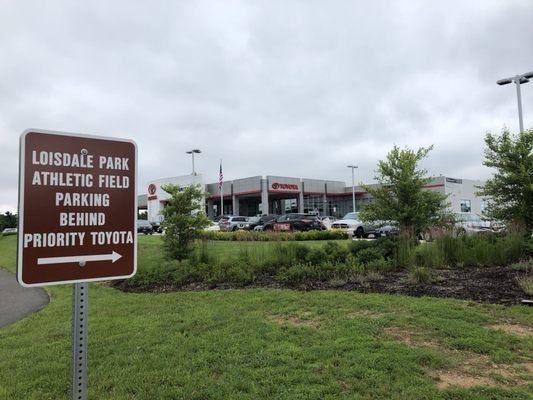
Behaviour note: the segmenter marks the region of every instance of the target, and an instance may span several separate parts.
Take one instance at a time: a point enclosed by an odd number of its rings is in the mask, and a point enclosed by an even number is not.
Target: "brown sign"
[[[17,275],[20,285],[31,286],[128,278],[136,273],[137,233],[136,227],[137,209],[136,185],[137,157],[136,144],[130,140],[64,133],[31,129],[24,132],[20,140],[19,215]]]

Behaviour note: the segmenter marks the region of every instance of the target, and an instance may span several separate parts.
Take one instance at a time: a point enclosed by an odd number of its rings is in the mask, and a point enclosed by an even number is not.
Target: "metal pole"
[[[220,188],[220,192],[221,208],[220,215],[222,218],[223,214],[223,183]]]
[[[196,175],[195,170],[194,154],[194,150],[191,154],[192,156],[192,175]]]
[[[357,211],[356,210],[355,197],[355,186],[354,169],[356,168],[352,167],[352,196],[353,208],[353,212]]]
[[[522,110],[521,89],[521,77],[517,75],[514,80],[516,86],[517,94],[518,109],[519,119],[519,125],[520,133],[524,132],[523,131],[523,119]]]
[[[88,282],[73,284],[73,299],[72,322],[72,353],[71,366],[72,370],[71,379],[72,377],[71,388],[72,400],[87,400],[87,349],[88,327]]]

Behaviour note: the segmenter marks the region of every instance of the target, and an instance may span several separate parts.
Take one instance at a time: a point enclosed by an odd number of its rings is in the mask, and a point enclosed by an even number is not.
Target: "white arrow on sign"
[[[73,256],[59,257],[38,258],[37,263],[39,265],[51,264],[72,263],[83,263],[91,261],[104,261],[111,260],[112,264],[123,256],[114,251],[108,254],[92,255]]]

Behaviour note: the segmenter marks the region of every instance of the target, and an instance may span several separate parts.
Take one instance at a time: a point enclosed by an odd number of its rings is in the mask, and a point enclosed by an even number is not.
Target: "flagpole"
[[[222,218],[223,214],[223,180],[219,175],[220,183],[220,194],[221,208],[220,215]],[[220,161],[220,171],[222,174],[222,158]]]

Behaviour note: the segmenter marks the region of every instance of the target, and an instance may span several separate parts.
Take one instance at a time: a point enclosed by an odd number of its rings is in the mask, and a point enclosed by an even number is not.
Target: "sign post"
[[[21,134],[20,145],[19,197],[19,220],[17,262],[17,280],[23,286],[38,286],[73,283],[72,342],[72,376],[71,389],[72,399],[85,400],[87,396],[88,288],[88,282],[129,278],[135,274],[137,265],[137,231],[136,227],[137,211],[137,147],[131,140],[30,129]]]
[[[73,286],[73,301],[72,324],[72,345],[71,366],[72,370],[71,375],[71,395],[72,400],[87,400],[87,340],[88,334],[87,330],[88,326],[88,283],[75,283]]]

